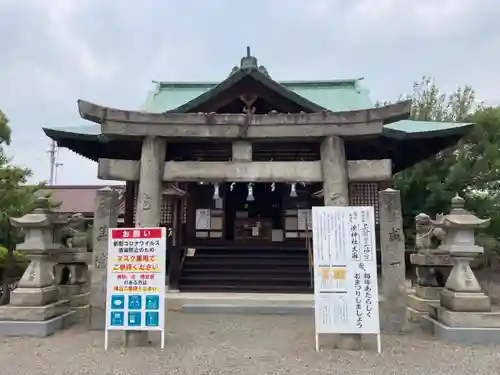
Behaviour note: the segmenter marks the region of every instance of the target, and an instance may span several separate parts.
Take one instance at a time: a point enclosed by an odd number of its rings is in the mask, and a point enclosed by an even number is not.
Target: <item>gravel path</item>
[[[89,332],[77,327],[46,339],[30,338],[1,338],[0,363],[0,375],[7,375],[118,374],[122,375],[163,374],[167,375],[184,374],[194,375],[201,374],[247,374],[251,375],[280,374],[304,375],[315,374],[357,374],[398,375],[495,374],[500,373],[500,348],[450,345],[435,341],[419,330],[403,336],[382,336],[383,352],[380,357],[373,346],[362,352],[352,352],[329,349],[327,340],[322,340],[325,348],[320,352],[314,352],[313,324],[311,318],[306,316],[287,316],[203,315],[170,313],[168,317],[170,331],[164,353],[157,347],[123,349],[119,347],[119,334],[110,336],[110,350],[104,353],[102,332]]]

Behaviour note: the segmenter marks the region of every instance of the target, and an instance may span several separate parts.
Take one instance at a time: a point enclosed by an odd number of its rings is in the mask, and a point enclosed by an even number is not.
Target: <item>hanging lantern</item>
[[[231,182],[230,188],[231,193],[233,191],[236,184],[234,181],[232,184]]]
[[[291,186],[290,193],[290,197],[296,198],[298,196],[297,194],[296,187],[296,183],[292,183]]]
[[[276,188],[276,185],[274,181],[271,185],[271,191],[274,192]]]
[[[214,183],[214,187],[213,200],[220,200],[221,198],[219,192],[219,183]]]
[[[247,199],[245,199],[249,202],[255,201],[255,198],[253,194],[253,183],[248,183],[248,192]]]

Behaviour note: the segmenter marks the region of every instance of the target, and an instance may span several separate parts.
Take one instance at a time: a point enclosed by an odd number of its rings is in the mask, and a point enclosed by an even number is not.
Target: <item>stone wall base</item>
[[[440,340],[447,342],[451,342],[467,344],[493,344],[497,345],[500,344],[500,328],[484,328],[450,327],[428,316],[423,317],[424,324],[424,328]]]
[[[54,317],[48,320],[42,321],[0,321],[0,335],[11,336],[23,336],[44,337],[49,336],[60,330],[65,329],[72,325],[74,323],[75,313],[74,311],[70,311],[64,314]]]

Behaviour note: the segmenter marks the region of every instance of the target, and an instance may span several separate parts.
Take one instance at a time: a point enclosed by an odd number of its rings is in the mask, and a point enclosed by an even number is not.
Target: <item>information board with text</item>
[[[368,334],[380,334],[376,253],[375,216],[373,207],[313,207],[312,217],[315,308],[315,322],[316,334],[345,334],[349,333]]]
[[[106,330],[126,330],[163,331],[165,323],[166,239],[166,228],[111,228],[109,234],[107,281]]]

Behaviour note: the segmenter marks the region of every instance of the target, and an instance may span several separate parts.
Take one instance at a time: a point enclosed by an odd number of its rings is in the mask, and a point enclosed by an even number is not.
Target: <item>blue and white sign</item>
[[[108,251],[106,339],[107,348],[107,330],[152,330],[161,331],[164,338],[165,311],[166,249],[166,228],[122,228],[118,229],[110,229]]]

